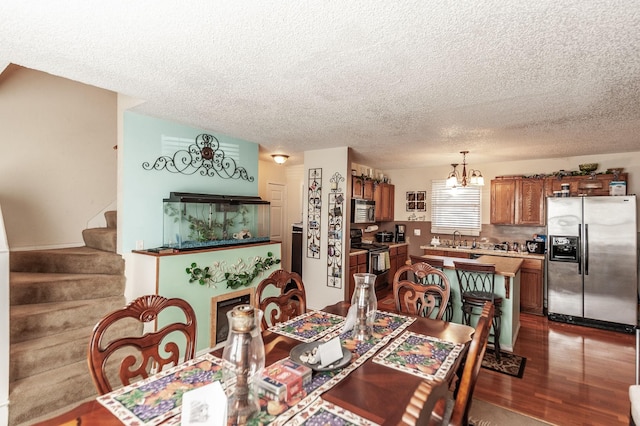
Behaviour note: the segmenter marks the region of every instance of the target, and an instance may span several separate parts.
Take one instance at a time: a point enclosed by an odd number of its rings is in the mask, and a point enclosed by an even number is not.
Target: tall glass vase
[[[375,285],[376,275],[367,273],[354,273],[355,285],[354,292],[352,298],[351,305],[356,307],[356,319],[352,337],[356,340],[361,341],[366,340],[372,336],[373,330],[373,325],[375,321],[375,316],[377,308],[377,300],[375,292]]]
[[[260,309],[256,309],[249,305],[238,305],[227,313],[229,328],[229,334],[223,352],[223,379],[230,382],[235,380],[235,389],[229,398],[227,407],[228,425],[241,425],[246,424],[249,418],[260,410],[259,403],[254,383],[263,371],[265,364],[265,353],[260,326],[263,313]]]

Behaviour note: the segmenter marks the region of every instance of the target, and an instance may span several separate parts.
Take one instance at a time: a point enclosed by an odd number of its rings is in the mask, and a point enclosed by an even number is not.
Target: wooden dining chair
[[[464,369],[455,393],[455,400],[451,416],[449,421],[449,425],[467,425],[473,394],[487,346],[494,313],[494,305],[490,302],[485,302],[477,324],[476,324],[474,336],[471,343],[465,359]]]
[[[433,258],[427,259],[421,256],[411,255],[408,257],[410,258],[410,262],[411,264],[424,262],[427,263],[433,267],[441,269],[444,267],[444,261],[443,259],[439,259]]]
[[[424,262],[401,266],[396,272],[393,283],[393,293],[396,311],[438,319],[443,319],[450,301],[450,287],[449,280],[443,272]],[[410,281],[409,277],[413,277],[414,281]],[[408,277],[403,280],[403,276]]]
[[[111,392],[114,388],[112,381],[119,379],[121,385],[128,385],[138,380],[146,378],[168,366],[173,366],[194,358],[196,341],[196,316],[194,310],[185,300],[177,298],[168,298],[158,295],[145,295],[134,300],[126,306],[107,315],[94,326],[88,349],[88,365],[94,384],[101,395]],[[174,317],[176,313],[181,318],[155,331],[143,333],[144,325],[157,321],[160,313]],[[180,347],[185,348],[181,356]]]
[[[447,381],[439,380],[427,380],[420,382],[413,394],[398,425],[399,426],[424,426],[428,425],[437,426],[443,424],[442,416],[437,413],[437,407],[445,407],[448,398],[449,392]]]
[[[494,305],[490,302],[486,302],[481,313],[471,342],[465,358],[463,372],[453,400],[448,399],[448,389],[447,384],[430,381],[423,381],[418,387],[406,408],[400,425],[421,426],[425,425],[436,426],[465,426],[469,424],[468,419],[474,390],[488,342],[489,332],[494,311]]]
[[[302,279],[298,273],[279,269],[270,274],[271,275],[260,282],[256,290],[255,300],[259,308],[263,311],[262,326],[263,330],[278,323],[284,322],[301,314],[306,312],[306,295],[304,286]]]
[[[493,330],[493,342],[496,360],[500,363],[500,338],[502,318],[502,304],[503,300],[501,296],[495,293],[495,265],[491,264],[471,263],[466,262],[454,261],[456,276],[458,281],[462,310],[462,324],[471,325],[471,316],[479,314],[486,301],[491,302],[494,306],[494,316],[492,320]]]

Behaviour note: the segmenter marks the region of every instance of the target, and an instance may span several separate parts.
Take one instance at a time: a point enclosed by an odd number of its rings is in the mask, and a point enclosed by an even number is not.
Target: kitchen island
[[[429,263],[429,259],[442,259],[444,263],[444,272],[449,280],[451,288],[451,299],[453,306],[453,322],[462,323],[461,299],[459,286],[453,261],[469,263],[494,264],[496,269],[495,284],[495,293],[503,298],[502,305],[502,317],[500,345],[503,350],[512,351],[515,343],[520,326],[520,269],[524,259],[518,258],[484,255],[476,259],[464,259],[432,255],[421,255],[425,262]]]
[[[513,251],[493,250],[477,248],[463,247],[455,247],[424,245],[419,248],[423,249],[425,255],[434,255],[464,258],[474,258],[485,255],[522,258],[523,262],[520,269],[520,308],[522,312],[543,316],[545,314],[544,309],[544,280],[545,269],[544,267],[545,255],[532,253]]]

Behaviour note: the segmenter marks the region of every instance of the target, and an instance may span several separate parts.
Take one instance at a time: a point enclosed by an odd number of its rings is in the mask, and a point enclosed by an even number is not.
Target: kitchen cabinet
[[[376,204],[375,213],[375,221],[394,221],[394,203],[395,189],[394,185],[386,183],[380,183],[375,186],[373,197]]]
[[[497,179],[491,181],[490,195],[491,199],[490,219],[491,224],[515,224],[515,200],[516,184],[515,179]]]
[[[367,257],[368,255],[365,251],[364,253],[349,255],[349,286],[347,290],[348,293],[346,301],[350,302],[355,288],[355,284],[354,273],[367,273]]]
[[[371,200],[375,199],[374,198],[374,184],[373,180],[365,178],[358,176],[352,176],[352,198]]]
[[[616,180],[614,174],[596,174],[593,178],[589,175],[554,177],[550,177],[546,178],[546,186],[545,191],[547,196],[554,196],[554,191],[561,191],[561,184],[570,184],[570,196],[588,195],[597,196],[609,195],[609,183]],[[628,182],[628,173],[622,173],[618,175],[617,181],[621,181]],[[630,194],[628,186],[626,192]]]
[[[400,245],[398,246],[390,247],[389,253],[390,259],[389,282],[392,284],[396,273],[399,268],[405,264],[408,258],[408,245]]]
[[[538,259],[524,259],[520,271],[520,311],[538,315],[544,315],[543,288],[544,278],[543,261]]]
[[[450,257],[455,258],[460,258],[469,259],[471,256],[471,254],[465,252],[461,252],[456,250],[436,249],[424,249],[424,255],[433,255]]]
[[[491,224],[502,225],[526,225],[543,226],[545,223],[544,208],[545,204],[545,180],[536,178],[509,177],[495,179],[491,181],[491,213],[490,218]]]

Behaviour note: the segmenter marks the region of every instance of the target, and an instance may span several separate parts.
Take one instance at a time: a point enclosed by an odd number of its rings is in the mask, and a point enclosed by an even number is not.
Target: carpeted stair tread
[[[116,228],[117,226],[117,211],[113,210],[114,211],[108,211],[104,213],[104,215],[106,222],[108,228]]]
[[[19,380],[27,376],[58,368],[70,364],[86,360],[89,343],[95,324],[37,339],[11,344],[10,361],[10,381]],[[142,324],[137,321],[133,321],[128,324],[114,324],[112,331],[119,335],[142,335],[143,329]]]
[[[123,275],[89,274],[47,273],[17,272],[10,272],[10,305],[16,305],[57,302],[110,297],[124,294],[126,280]]]
[[[10,270],[14,272],[67,273],[88,273],[118,275],[124,274],[124,260],[119,254],[95,249],[83,246],[79,247],[45,250],[22,251],[10,252]]]
[[[86,246],[92,248],[109,252],[116,252],[117,246],[117,232],[116,228],[110,228],[92,228],[83,230],[82,235]]]
[[[10,359],[10,381],[19,380],[31,375],[37,374],[81,361],[86,360],[89,341],[93,329],[92,325],[37,339],[11,344]]]
[[[44,413],[51,412],[55,410],[93,396],[98,396],[93,383],[85,360],[81,361],[15,381],[11,382],[9,386],[10,399],[9,412],[9,425],[15,425],[27,421]]]
[[[125,306],[126,300],[124,296],[114,296],[99,299],[46,303],[31,305],[19,305],[10,307],[10,340],[12,344],[46,336],[94,324],[107,313]]]

